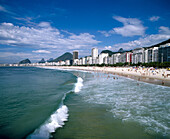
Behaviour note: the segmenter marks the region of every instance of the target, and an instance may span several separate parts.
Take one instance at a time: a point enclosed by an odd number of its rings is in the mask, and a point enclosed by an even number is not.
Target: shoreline
[[[133,79],[137,81],[140,81],[155,84],[159,85],[166,86],[170,87],[170,71],[165,70],[167,69],[162,69],[146,68],[142,68],[124,67],[91,67],[73,66],[38,66],[41,67],[46,67],[60,69],[80,70],[86,71],[99,72],[105,73],[122,76],[125,77]]]

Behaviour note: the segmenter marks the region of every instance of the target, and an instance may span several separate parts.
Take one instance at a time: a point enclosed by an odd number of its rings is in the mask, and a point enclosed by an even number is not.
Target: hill
[[[159,47],[161,45],[163,45],[167,43],[170,43],[170,39],[167,40],[162,42],[155,45],[153,45],[149,47],[144,47],[146,48]]]
[[[72,60],[73,59],[73,55],[71,53],[67,52],[57,58],[52,61],[55,62],[68,60]]]
[[[100,53],[108,53],[110,57],[113,53],[114,54],[115,53],[109,50],[104,50]]]
[[[45,63],[46,62],[44,58],[43,58],[37,63]]]
[[[32,62],[28,59],[25,59],[21,61],[20,60],[19,64],[30,64]]]

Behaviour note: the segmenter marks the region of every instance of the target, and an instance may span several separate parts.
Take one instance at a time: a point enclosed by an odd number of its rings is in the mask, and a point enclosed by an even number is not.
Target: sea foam
[[[69,117],[68,110],[68,109],[66,105],[62,105],[57,111],[50,116],[49,120],[46,120],[48,121],[44,123],[46,124],[44,124],[38,129],[34,131],[34,133],[29,136],[28,135],[28,139],[46,139],[50,138],[50,133],[56,132],[55,131],[56,129],[61,127],[65,124],[63,123],[68,120],[68,115]]]
[[[80,92],[81,88],[82,90],[83,84],[83,79],[80,77],[77,78],[77,84],[76,82],[74,92],[76,93]]]

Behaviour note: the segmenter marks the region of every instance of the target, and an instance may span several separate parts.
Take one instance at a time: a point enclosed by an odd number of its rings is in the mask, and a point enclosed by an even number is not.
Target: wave
[[[80,77],[77,78],[77,84],[76,82],[74,92],[76,93],[80,92],[81,88],[82,90],[83,84],[83,79]]]
[[[39,127],[41,128],[36,129],[32,134],[27,137],[27,139],[47,139],[51,137],[51,133],[55,132],[56,129],[64,126],[64,122],[68,120],[69,113],[68,115],[69,110],[67,106],[65,104],[64,106],[64,101],[67,95],[68,94],[72,92],[73,91],[66,93],[65,93],[62,99],[60,106],[50,117],[44,124]],[[77,81],[75,84],[74,92],[77,93],[80,91],[83,85],[83,80],[80,76],[79,78],[78,76]]]
[[[63,123],[68,120],[68,115],[69,117],[68,110],[68,109],[66,105],[62,105],[57,111],[50,116],[49,120],[38,129],[35,130],[34,133],[27,137],[29,138],[26,139],[46,139],[50,138],[50,133],[56,132],[55,131],[56,129],[61,127],[65,124]]]

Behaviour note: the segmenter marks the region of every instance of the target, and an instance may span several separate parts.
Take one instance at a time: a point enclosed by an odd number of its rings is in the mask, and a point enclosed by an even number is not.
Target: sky
[[[79,57],[87,56],[91,54],[91,49],[94,47],[98,48],[100,52],[107,49],[115,52],[122,48],[125,50],[131,50],[138,47],[147,47],[161,42],[170,38],[170,0],[0,0],[0,63],[17,63],[22,60],[28,58],[33,62],[37,62],[43,58],[46,60],[50,58],[56,58],[66,52],[72,52],[75,50],[79,50]]]

